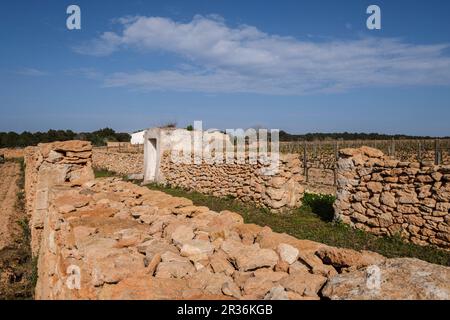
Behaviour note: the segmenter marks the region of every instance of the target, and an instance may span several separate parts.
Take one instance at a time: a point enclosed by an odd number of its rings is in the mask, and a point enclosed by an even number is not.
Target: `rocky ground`
[[[229,211],[215,212],[206,207],[194,206],[191,200],[174,197],[159,191],[153,191],[112,177],[88,182],[82,186],[58,190],[53,199],[45,229],[39,264],[39,279],[36,294],[39,299],[280,299],[288,300],[354,299],[450,299],[450,268],[434,265],[413,259],[387,259],[375,253],[340,249],[274,232],[270,228],[244,223],[240,215]]]

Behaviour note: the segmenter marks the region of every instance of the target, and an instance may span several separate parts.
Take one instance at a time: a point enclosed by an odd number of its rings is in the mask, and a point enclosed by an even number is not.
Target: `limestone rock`
[[[286,262],[291,265],[292,264],[296,261],[297,261],[299,254],[299,250],[292,246],[288,244],[280,244],[277,249],[277,251],[280,256],[281,260]]]
[[[176,245],[181,246],[185,243],[192,240],[194,238],[194,234],[192,228],[188,226],[184,225],[181,225],[175,230],[171,236],[172,240]]]
[[[380,271],[379,283],[377,280],[377,274],[369,273],[367,268],[335,276],[330,280],[322,291],[323,296],[335,300],[450,300],[450,268],[431,264],[415,259],[391,259],[378,266]]]
[[[155,278],[162,278],[166,279],[175,278],[180,279],[184,278],[189,275],[195,273],[195,269],[193,265],[189,262],[173,261],[168,262],[162,262],[158,264],[155,274]]]
[[[310,297],[317,297],[320,290],[327,280],[325,277],[318,275],[308,273],[296,272],[287,277],[283,279],[280,283],[283,287],[300,295]]]
[[[377,149],[365,146],[362,146],[360,149],[364,154],[370,158],[382,158],[384,155],[385,154],[381,151]]]
[[[258,299],[263,299],[272,288],[273,288],[274,284],[273,282],[263,277],[250,277],[245,283],[243,287],[243,290],[246,295],[253,295]]]
[[[380,264],[385,261],[384,257],[378,254],[371,252],[364,251],[360,252],[348,249],[342,249],[329,247],[322,248],[316,253],[325,264],[329,264],[337,268],[345,268],[352,267],[356,268],[367,267],[365,266]]]
[[[135,277],[130,277],[120,282],[119,284],[110,286],[104,286],[101,290],[99,296],[100,299],[111,300],[170,300],[181,299],[184,291],[188,289],[187,283],[185,280],[177,279],[160,279],[152,277],[135,275]]]
[[[289,300],[288,294],[282,286],[276,286],[271,289],[264,298],[264,300]]]
[[[262,249],[257,245],[246,246],[233,241],[227,240],[222,245],[222,249],[235,261],[236,265],[240,271],[244,271],[255,270],[259,268],[269,267],[272,268],[277,264],[279,259],[277,254],[273,250],[269,249]]]
[[[234,298],[239,299],[241,298],[241,292],[239,288],[235,283],[231,281],[228,281],[224,283],[222,287],[222,293],[226,295]]]
[[[208,241],[203,240],[199,240],[195,239],[197,240],[191,240],[184,243],[181,249],[181,255],[185,257],[189,257],[190,259],[194,258],[196,260],[202,259],[206,259],[212,254],[214,250],[214,246]]]

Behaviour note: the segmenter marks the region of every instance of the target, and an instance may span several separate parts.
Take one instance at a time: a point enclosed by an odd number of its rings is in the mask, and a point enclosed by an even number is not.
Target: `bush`
[[[312,212],[320,216],[323,220],[328,221],[332,221],[334,218],[334,210],[333,205],[336,199],[333,195],[308,193],[304,193],[303,205],[308,206]]]

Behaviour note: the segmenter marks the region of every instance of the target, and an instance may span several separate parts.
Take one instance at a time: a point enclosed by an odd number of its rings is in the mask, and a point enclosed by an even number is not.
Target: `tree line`
[[[281,130],[280,133],[280,141],[288,142],[297,141],[315,141],[338,140],[343,140],[347,141],[358,140],[421,140],[435,139],[435,137],[425,136],[412,136],[399,134],[395,135],[382,134],[374,133],[351,133],[347,132],[339,133],[311,133],[299,135],[290,134],[286,132]],[[450,137],[441,137],[447,139]]]
[[[119,133],[110,128],[105,128],[92,132],[83,132],[77,133],[71,130],[50,130],[46,132],[36,132],[32,133],[27,131],[21,133],[11,132],[0,132],[0,148],[21,148],[29,146],[34,146],[40,143],[45,143],[58,141],[79,140],[90,141],[95,146],[104,146],[108,142],[130,142],[131,136],[127,133]]]
[[[92,132],[83,132],[77,133],[71,130],[50,130],[46,132],[36,132],[32,133],[27,131],[21,133],[9,132],[0,132],[0,148],[21,148],[29,146],[34,146],[40,143],[45,143],[58,141],[79,140],[89,141],[95,146],[105,146],[107,142],[130,142],[131,136],[127,133],[121,133],[109,128],[105,128]],[[373,133],[351,133],[347,132],[339,133],[310,133],[298,135],[296,134],[290,134],[281,130],[280,133],[280,141],[288,142],[297,141],[312,141],[343,140],[347,141],[356,140],[402,140],[409,139],[413,140],[417,139],[426,140],[435,138],[428,136],[392,135]],[[188,127],[187,130],[192,130],[192,127]],[[448,139],[449,137],[443,137]]]

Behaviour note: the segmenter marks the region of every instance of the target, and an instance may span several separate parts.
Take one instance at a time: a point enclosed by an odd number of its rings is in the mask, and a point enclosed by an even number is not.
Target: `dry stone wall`
[[[104,148],[94,148],[93,153],[93,167],[100,169],[105,169],[117,173],[121,175],[131,175],[142,174],[144,169],[144,157],[143,152],[138,153],[132,152],[119,152],[109,151]]]
[[[14,148],[0,148],[0,155],[3,155],[5,159],[12,159],[23,158],[24,156],[24,149]]]
[[[390,260],[371,252],[341,249],[273,232],[270,228],[244,223],[241,215],[229,211],[215,212],[206,207],[194,206],[190,200],[169,195],[114,178],[94,179],[90,161],[90,145],[79,142],[67,142],[26,149],[27,174],[26,179],[27,204],[34,224],[38,216],[40,233],[32,232],[33,242],[37,243],[38,263],[38,280],[36,288],[36,299],[130,299],[137,300],[160,299],[221,299],[316,300],[323,296],[332,299],[450,299],[449,269],[412,259]],[[366,276],[372,265],[377,265],[390,277],[381,283],[379,290],[363,290]],[[47,195],[44,199],[41,193],[45,188]],[[420,273],[414,270],[427,270]]]
[[[332,266],[324,264],[315,252],[329,247],[314,242],[299,240],[289,236],[274,233],[268,228],[244,224],[241,216],[230,211],[214,212],[205,207],[195,207],[189,199],[174,197],[113,178],[96,180],[81,187],[53,187],[50,194],[50,204],[45,223],[39,260],[39,279],[36,291],[36,299],[277,299],[319,299],[319,292],[328,278],[338,274]],[[360,259],[370,261],[383,258],[373,254],[354,252]],[[80,276],[78,286],[67,285],[78,271]]]
[[[36,147],[29,147],[25,149],[25,165],[26,163],[25,175],[26,209],[29,216],[30,226],[32,237],[32,250],[34,255],[37,255],[40,246],[41,236],[49,206],[49,194],[52,187],[59,185],[78,186],[94,178],[92,168],[92,147],[90,142],[78,141],[67,141],[44,144],[40,144]]]
[[[429,162],[401,162],[385,155],[381,151],[367,147],[363,147],[359,149],[344,149],[340,151],[340,158],[338,162],[338,184],[337,199],[335,204],[336,218],[357,228],[381,235],[393,235],[400,234],[403,238],[420,245],[435,245],[443,248],[450,249],[450,166],[436,166]]]
[[[267,208],[275,212],[279,212],[300,206],[304,191],[302,184],[304,180],[300,166],[300,160],[297,154],[288,154],[280,156],[278,173],[272,176],[263,174],[261,170],[269,166],[260,163],[256,164],[250,164],[247,158],[245,164],[232,163],[214,164],[207,164],[203,160],[202,164],[181,164],[173,162],[169,152],[165,152],[162,158],[160,168],[160,182],[190,190],[219,197],[231,196],[243,201],[256,203],[258,206]]]

